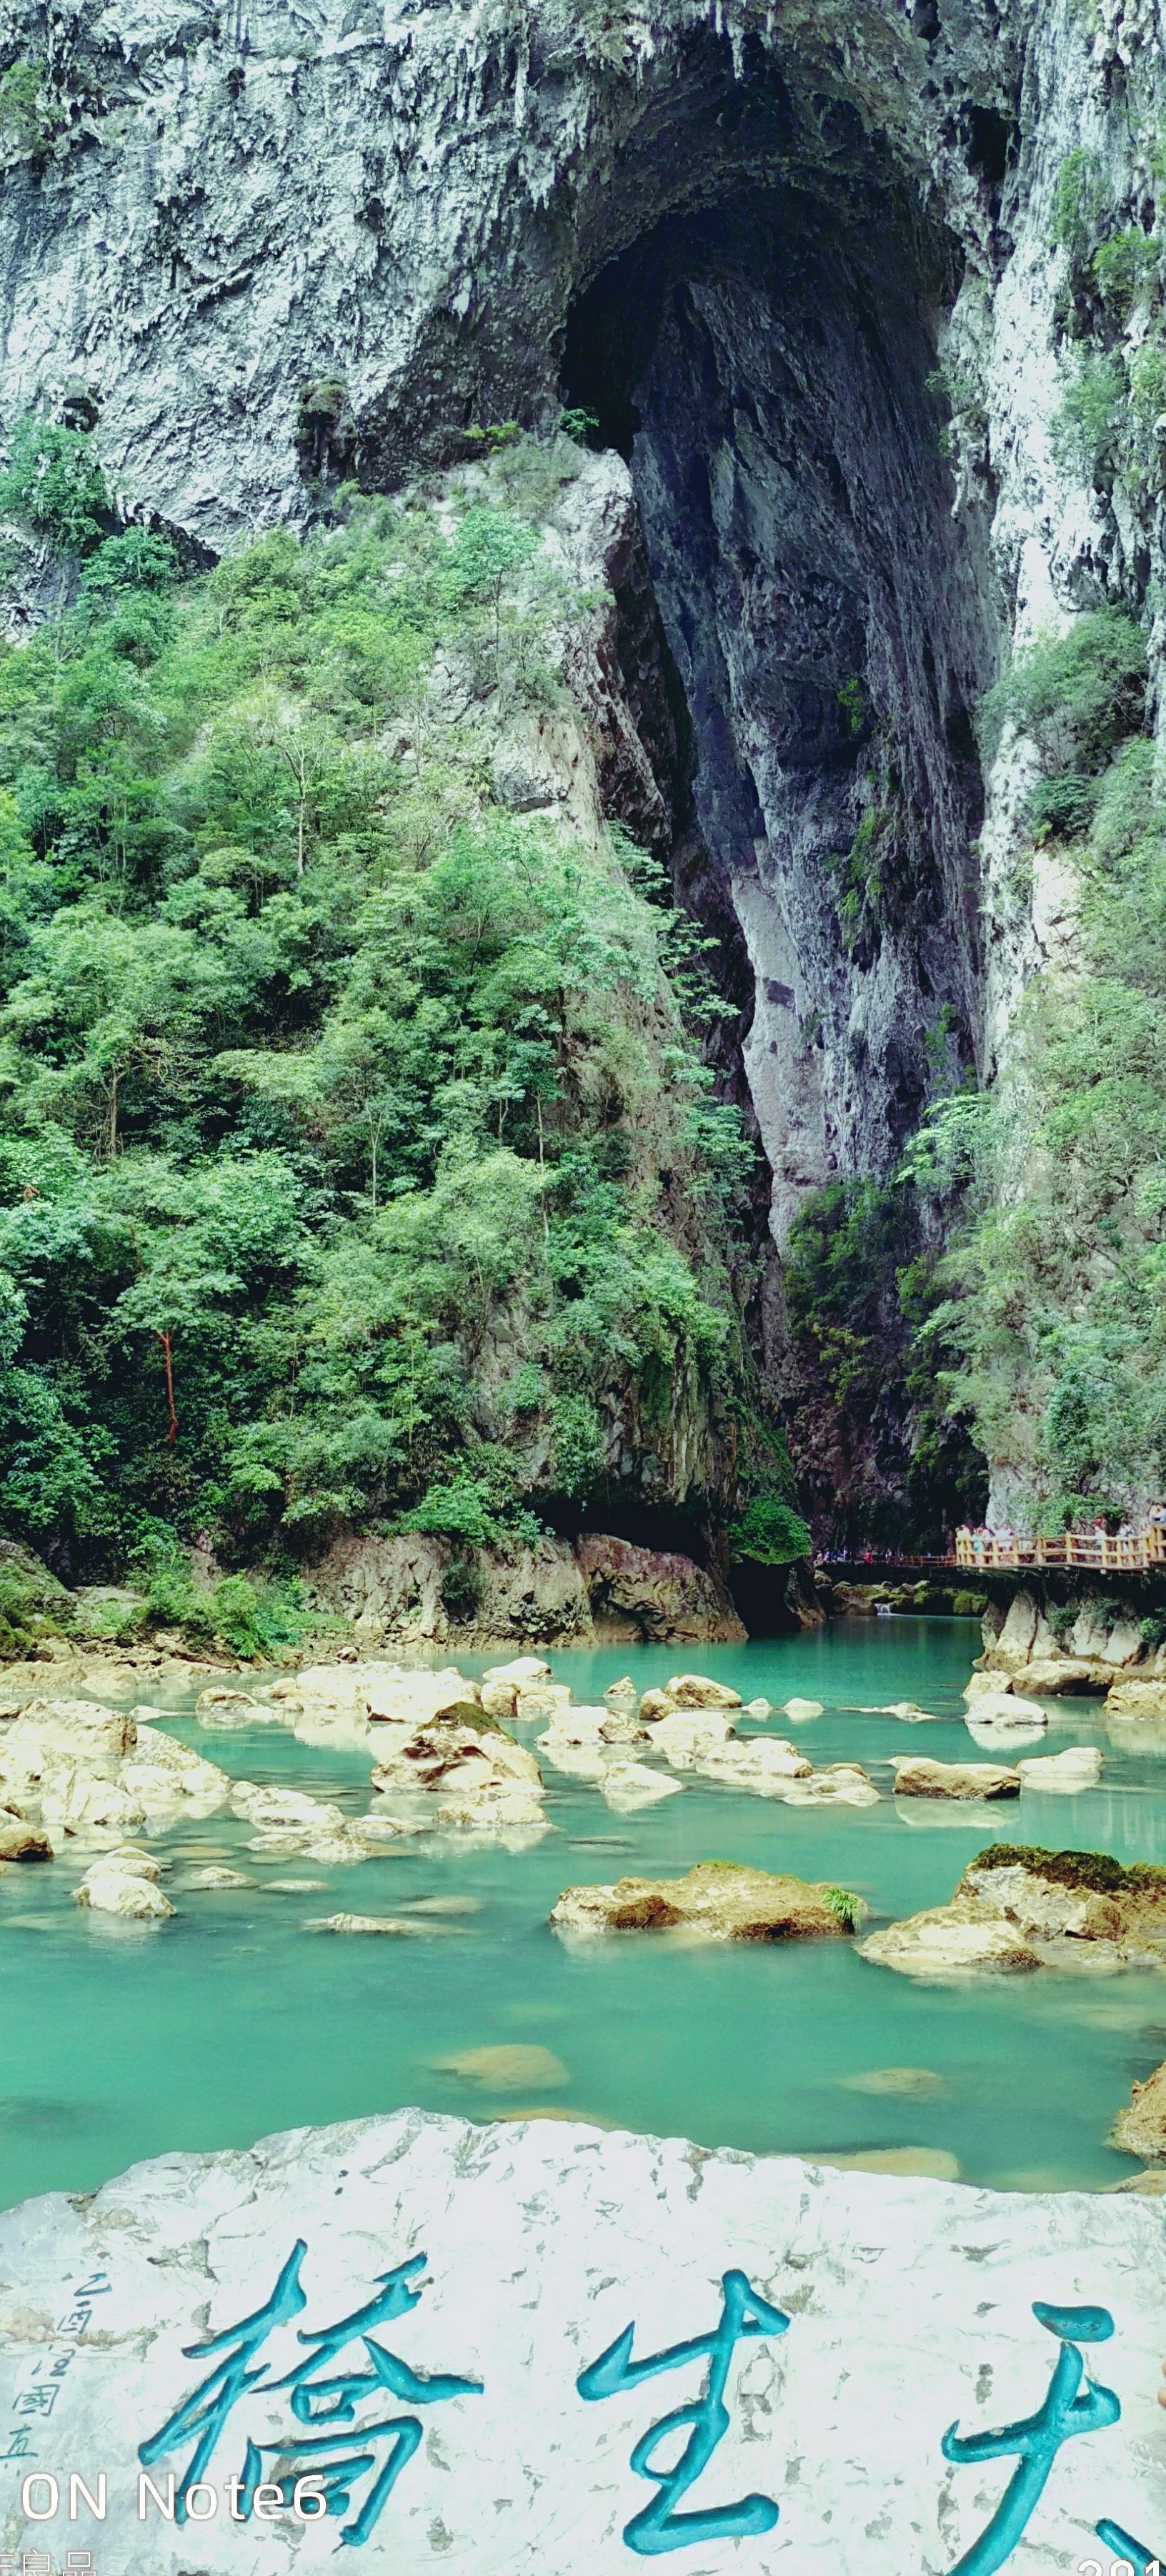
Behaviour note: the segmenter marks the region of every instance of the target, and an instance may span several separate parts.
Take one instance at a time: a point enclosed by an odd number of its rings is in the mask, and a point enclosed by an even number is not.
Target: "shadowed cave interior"
[[[811,186],[755,175],[782,155],[782,105],[771,76],[763,103],[734,95],[734,113],[753,142],[717,199],[669,211],[592,270],[568,313],[561,378],[564,401],[597,414],[596,444],[617,446],[631,464],[651,582],[687,718],[690,819],[708,856],[694,862],[692,828],[679,851],[678,885],[710,875],[698,907],[709,918],[726,895],[745,947],[742,1064],[773,1179],[772,1226],[779,1244],[807,1188],[841,1174],[887,1175],[937,1079],[958,1078],[976,1053],[980,968],[975,840],[984,807],[971,710],[996,669],[981,509],[954,515],[935,356],[936,331],[954,286],[949,259],[843,108],[829,102],[829,140],[851,125],[850,149]],[[603,228],[609,240],[664,185],[662,136],[651,134],[605,193]],[[689,185],[682,115],[672,131],[670,190]]]

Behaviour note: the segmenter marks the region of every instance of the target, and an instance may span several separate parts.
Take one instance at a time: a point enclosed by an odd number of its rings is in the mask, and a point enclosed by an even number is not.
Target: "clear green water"
[[[1061,1702],[1038,1752],[1098,1741],[1107,1759],[1100,1789],[1076,1798],[1029,1795],[970,1823],[944,1806],[907,1819],[890,1799],[870,1810],[795,1809],[685,1777],[684,1794],[632,1819],[613,1816],[595,1789],[549,1773],[552,1832],[522,1855],[483,1846],[471,1835],[410,1843],[385,1858],[328,1872],[299,1858],[257,1867],[245,1825],[221,1816],[177,1829],[156,1848],[176,1864],[166,1884],[181,1911],[161,1930],[101,1920],[70,1902],[85,1858],[0,1878],[5,2003],[0,2109],[0,2201],[54,2188],[86,2189],[147,2154],[245,2144],[268,2131],[419,2104],[483,2119],[537,2107],[754,2150],[841,2153],[904,2147],[948,2150],[966,2179],[1002,2187],[1105,2185],[1135,2168],[1103,2143],[1132,2082],[1166,2056],[1166,1979],[1140,1974],[1097,1983],[1035,1976],[964,1988],[925,1988],[860,1961],[846,1944],[683,1949],[642,1937],[570,1952],[546,1926],[550,1907],[564,1885],[634,1872],[677,1873],[701,1858],[724,1857],[857,1888],[883,1917],[945,1900],[970,1856],[994,1835],[1166,1863],[1166,1758],[1115,1743],[1095,1702]],[[857,1757],[886,1788],[893,1753],[976,1758],[959,1699],[979,1639],[974,1623],[899,1619],[840,1623],[813,1637],[714,1649],[624,1648],[554,1655],[554,1671],[587,1701],[628,1668],[644,1688],[686,1663],[778,1703],[795,1692],[826,1703],[821,1720],[790,1729],[816,1763]],[[368,1756],[358,1749],[313,1750],[274,1727],[208,1735],[176,1702],[174,1728],[235,1774],[300,1785],[359,1813],[367,1804]],[[457,1929],[409,1942],[313,1935],[304,1919],[338,1910],[392,1913],[403,1899],[458,1893],[481,1901]],[[534,2042],[562,2060],[568,2080],[547,2092],[495,2093],[432,2069],[433,2057],[512,2042]],[[291,1876],[325,1881],[318,1893],[181,1892],[186,1867],[224,1858],[264,1879]],[[863,2094],[845,2079],[890,2066],[932,2069],[943,2088],[925,2100]],[[944,1713],[945,1722],[922,1730],[854,1707],[903,1698]]]

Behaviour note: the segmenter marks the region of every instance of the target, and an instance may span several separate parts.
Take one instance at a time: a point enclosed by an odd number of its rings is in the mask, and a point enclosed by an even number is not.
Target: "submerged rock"
[[[859,1954],[871,1962],[925,1977],[944,1977],[978,1971],[1029,1971],[1043,1966],[1072,1974],[1111,1973],[1127,1967],[1166,1969],[1166,1871],[1140,1864],[1126,1870],[1107,1854],[1054,1851],[1001,1844],[982,1852],[964,1873],[951,1902],[876,1931],[859,1945]]]
[[[631,1876],[609,1885],[566,1888],[551,1912],[550,1922],[561,1931],[590,1934],[687,1928],[710,1940],[766,1940],[849,1937],[864,1910],[860,1901],[837,1889],[726,1862],[699,1863],[680,1879],[655,1881]]]
[[[826,2152],[807,2157],[807,2161],[841,2172],[861,2172],[902,2177],[924,2177],[934,2181],[951,2183],[959,2181],[961,2169],[958,2159],[948,2150],[926,2147],[901,2146],[835,2154]]]
[[[419,1936],[427,1929],[426,1924],[399,1917],[369,1916],[348,1912],[340,1912],[330,1917],[309,1921],[304,1924],[304,1930],[349,1935],[378,1935],[402,1937]]]
[[[560,2058],[544,2046],[531,2043],[507,2043],[475,2047],[429,2060],[432,2070],[472,2081],[494,2091],[556,2088],[569,2080],[568,2070]]]
[[[602,1793],[608,1804],[618,1812],[629,1813],[681,1793],[683,1785],[679,1780],[670,1779],[641,1763],[630,1761],[618,1761],[605,1767],[601,1781]]]
[[[947,2090],[947,2080],[936,2071],[925,2067],[893,2066],[859,2072],[839,2079],[844,2089],[880,2096],[910,2099],[927,2099],[936,2097]]]

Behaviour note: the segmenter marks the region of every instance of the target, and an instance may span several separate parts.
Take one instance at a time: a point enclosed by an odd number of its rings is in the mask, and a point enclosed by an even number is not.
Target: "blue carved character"
[[[1096,2524],[1097,2535],[1105,2547],[1119,2560],[1129,2561],[1134,2570],[1134,2576],[1160,2576],[1162,2563],[1161,2553],[1148,2550],[1120,2526],[1107,2518]]]
[[[357,2481],[372,2471],[371,2483],[355,2516],[341,2526],[341,2543],[358,2546],[369,2538],[398,2477],[422,2440],[422,2422],[410,2413],[375,2414],[388,2396],[421,2406],[481,2391],[482,2382],[445,2374],[420,2375],[375,2339],[373,2330],[417,2307],[421,2293],[410,2285],[427,2261],[422,2253],[381,2276],[375,2297],[333,2327],[297,2334],[312,2349],[283,2377],[271,2379],[266,2366],[249,2366],[271,2330],[301,2312],[306,2303],[299,2276],[306,2249],[301,2240],[284,2266],[267,2307],[189,2351],[194,2358],[223,2354],[215,2370],[138,2453],[147,2468],[194,2432],[199,2437],[179,2490],[178,2520],[185,2519],[186,2492],[202,2478],[231,2410],[245,2392],[261,2386],[265,2397],[287,2390],[297,2426],[329,2429],[258,2443],[248,2438],[237,2490],[239,2516],[250,2516],[267,2454],[296,2464],[276,2481],[286,2505],[291,2503],[297,2478],[311,2478],[333,2516],[348,2513]],[[363,2344],[362,2359],[346,2368],[332,2369],[348,2346]],[[367,2404],[375,2411],[357,2424],[357,2411]]]
[[[1084,2306],[1058,2308],[1035,2302],[1033,2312],[1039,2323],[1061,2339],[1060,2351],[1044,2402],[1036,2413],[1000,2430],[961,2436],[954,2423],[942,2439],[943,2457],[960,2466],[1015,2455],[1018,2464],[995,2512],[982,2534],[949,2572],[949,2576],[991,2576],[1004,2565],[1026,2529],[1045,2486],[1059,2449],[1072,2436],[1110,2427],[1120,2418],[1120,2401],[1113,2391],[1095,2382],[1082,2389],[1084,2363],[1077,2344],[1106,2341],[1114,2334],[1113,2318],[1105,2308]]]
[[[657,2483],[658,2493],[624,2528],[623,2541],[638,2555],[662,2554],[687,2544],[759,2535],[773,2528],[779,2518],[776,2501],[756,2493],[733,2504],[678,2514],[673,2508],[702,2473],[731,2423],[723,2395],[737,2341],[785,2334],[790,2319],[754,2291],[743,2271],[732,2269],[723,2274],[721,2319],[712,2331],[635,2362],[631,2358],[635,2329],[634,2321],[601,2356],[578,2376],[577,2389],[583,2398],[595,2401],[631,2388],[659,2374],[707,2358],[709,2369],[703,2396],[662,2416],[637,2443],[630,2458],[634,2472]],[[691,2426],[687,2443],[671,2470],[652,2465],[659,2445],[672,2433]]]

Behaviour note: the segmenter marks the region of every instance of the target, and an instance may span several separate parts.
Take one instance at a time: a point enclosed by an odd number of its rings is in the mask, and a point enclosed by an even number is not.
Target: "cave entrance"
[[[976,836],[983,810],[970,710],[995,668],[982,540],[974,512],[956,517],[934,380],[936,327],[952,281],[949,255],[843,103],[825,102],[816,129],[821,169],[810,176],[804,127],[795,148],[790,102],[770,67],[754,86],[732,82],[718,58],[719,89],[698,113],[684,84],[608,182],[595,255],[568,315],[561,378],[564,400],[598,416],[597,444],[616,446],[630,463],[654,594],[689,718],[694,819],[748,949],[754,991],[743,1066],[773,1178],[772,1228],[780,1243],[806,1191],[838,1174],[888,1174],[940,1071],[957,1077],[974,1056],[978,977]],[[673,205],[639,230],[646,203]]]

